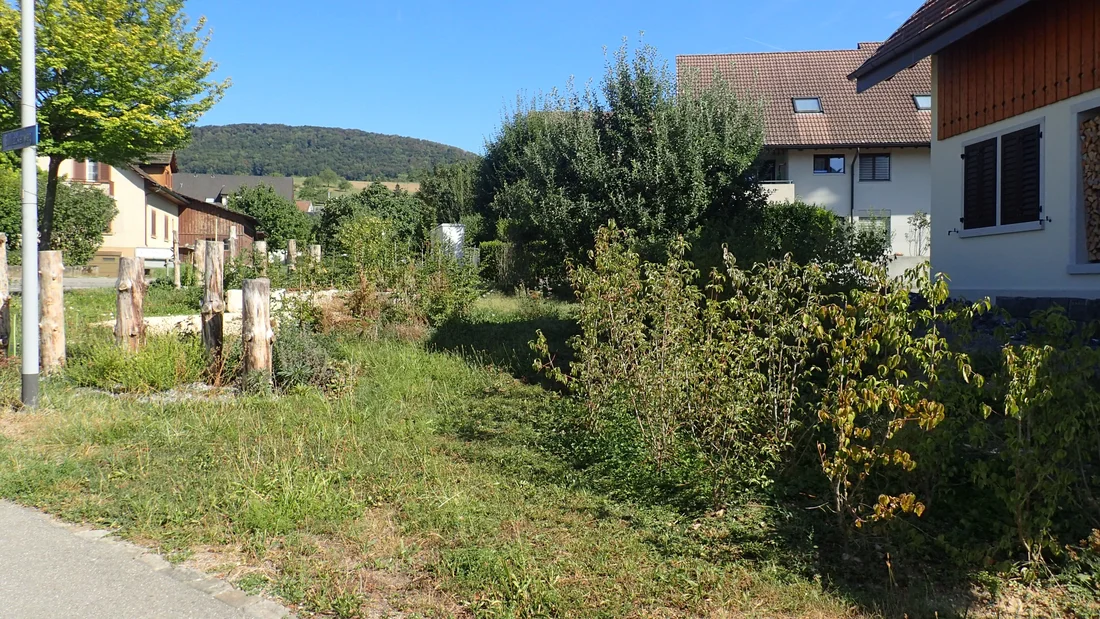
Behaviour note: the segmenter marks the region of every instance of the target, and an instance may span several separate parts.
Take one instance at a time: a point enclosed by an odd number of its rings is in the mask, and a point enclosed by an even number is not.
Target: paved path
[[[65,290],[101,288],[110,288],[116,284],[116,278],[98,277],[66,277],[63,282]],[[13,293],[21,292],[22,278],[18,276],[11,279],[11,288]]]
[[[100,619],[156,619],[243,619],[248,618],[273,619],[287,616],[286,610],[270,601],[247,595],[223,582],[190,569],[171,566],[162,558],[131,544],[106,537],[108,532],[83,529],[63,524],[37,511],[0,500],[0,618]]]

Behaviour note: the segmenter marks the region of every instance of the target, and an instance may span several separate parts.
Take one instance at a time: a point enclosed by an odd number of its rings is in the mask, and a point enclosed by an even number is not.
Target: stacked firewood
[[[1089,262],[1100,262],[1100,116],[1081,123],[1082,151],[1082,166],[1086,215],[1086,247]]]

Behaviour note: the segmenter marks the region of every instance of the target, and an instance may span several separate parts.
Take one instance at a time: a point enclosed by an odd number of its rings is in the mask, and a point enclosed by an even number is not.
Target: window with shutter
[[[1000,225],[1005,225],[1036,221],[1040,219],[1041,206],[1040,181],[1040,145],[1041,133],[1038,125],[1026,129],[1006,134],[1001,137],[1001,186]]]
[[[966,146],[964,154],[964,186],[963,223],[966,230],[997,226],[997,138]]]
[[[860,156],[860,182],[879,181],[890,181],[890,154],[864,154]]]

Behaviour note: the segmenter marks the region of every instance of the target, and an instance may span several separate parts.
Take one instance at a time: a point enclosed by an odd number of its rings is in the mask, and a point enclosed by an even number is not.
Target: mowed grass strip
[[[0,417],[0,496],[54,512],[69,520],[90,522],[227,576],[249,589],[269,591],[307,611],[346,618],[394,610],[424,615],[631,617],[635,616],[842,617],[858,615],[848,603],[779,567],[711,561],[658,542],[691,526],[673,511],[622,503],[570,486],[567,466],[535,448],[522,421],[479,438],[461,439],[450,429],[502,406],[514,420],[548,405],[551,395],[501,372],[479,368],[450,352],[431,352],[419,344],[345,340],[342,356],[362,369],[355,395],[333,402],[309,391],[279,398],[171,401],[151,397],[115,396],[75,387],[63,377],[46,382],[42,410],[33,414],[5,412]],[[18,369],[6,368],[0,380],[4,400],[13,401],[18,389]]]

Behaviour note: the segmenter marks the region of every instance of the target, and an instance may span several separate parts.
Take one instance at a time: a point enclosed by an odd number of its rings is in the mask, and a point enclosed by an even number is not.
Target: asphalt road
[[[110,288],[116,284],[116,278],[98,277],[66,277],[64,280],[64,290],[100,288]],[[16,293],[21,292],[22,282],[21,277],[14,277],[11,281],[11,287],[12,293]]]
[[[186,568],[173,567],[162,558],[131,544],[104,538],[105,531],[79,530],[66,526],[35,510],[0,501],[0,618],[42,619],[89,619],[188,618],[217,619],[270,618],[286,616],[286,611],[272,602],[248,596],[223,582]]]

